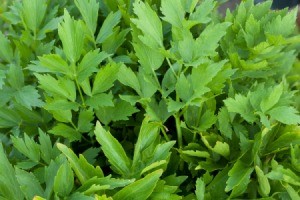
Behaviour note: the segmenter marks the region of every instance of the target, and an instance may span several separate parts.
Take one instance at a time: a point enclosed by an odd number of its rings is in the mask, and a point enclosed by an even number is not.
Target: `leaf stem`
[[[78,89],[82,103],[82,105],[85,109],[86,106],[84,98],[82,93],[81,88],[78,82],[77,78],[75,78],[76,85]]]
[[[166,133],[166,130],[164,129],[168,129],[163,126],[161,128],[162,133],[163,133],[164,137],[168,143],[170,140]]]
[[[180,122],[181,124],[180,120],[180,116],[179,113],[177,113],[174,115],[175,121],[177,134],[179,149],[182,149],[183,143],[182,132]]]

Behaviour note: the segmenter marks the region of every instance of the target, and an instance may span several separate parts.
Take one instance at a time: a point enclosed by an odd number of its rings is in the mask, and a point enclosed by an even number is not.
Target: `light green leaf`
[[[98,94],[104,92],[112,87],[114,82],[117,78],[118,73],[120,68],[120,64],[117,64],[113,63],[107,65],[103,68],[99,70],[95,78],[93,85],[92,93],[93,95]]]
[[[18,65],[14,64],[10,64],[9,66],[9,70],[8,70],[6,79],[12,88],[17,89],[17,90],[22,88],[24,85],[24,75],[22,67]]]
[[[120,69],[119,70],[118,76],[118,80],[123,84],[132,88],[141,96],[142,96],[140,85],[138,79],[136,75],[132,70],[131,68],[127,68],[125,65],[121,65]]]
[[[222,134],[223,135],[228,138],[231,139],[233,132],[232,127],[230,123],[230,117],[227,109],[225,108],[227,107],[222,107],[219,112],[218,115],[218,117],[219,129]]]
[[[87,0],[89,1],[83,0],[75,0],[75,4],[79,10],[91,34],[94,34],[96,30],[97,26],[98,13],[99,7],[99,3],[95,0]]]
[[[25,0],[21,2],[23,3],[21,17],[25,27],[31,30],[36,36],[38,29],[39,29],[42,22],[46,13],[47,5],[45,0]]]
[[[201,179],[203,178],[198,178],[196,182],[196,189],[195,193],[196,193],[197,200],[204,200],[205,194],[205,184],[203,180]]]
[[[40,145],[40,154],[42,159],[48,164],[50,164],[51,159],[55,158],[56,156],[56,152],[52,146],[52,143],[49,135],[44,133],[40,128],[39,131],[39,137],[38,137]]]
[[[210,14],[211,14],[216,4],[216,2],[212,0],[203,0],[205,1],[201,1],[201,4],[197,6],[195,12],[192,13],[189,18],[190,20],[195,21],[198,23],[200,23],[204,24],[210,22],[211,20]]]
[[[66,146],[60,143],[57,143],[57,146],[60,151],[66,156],[72,168],[80,182],[83,184],[93,177],[99,177],[99,178],[103,177],[103,173],[100,167],[99,166],[95,167],[88,163],[84,156],[80,155],[79,154],[79,159],[72,150]]]
[[[0,49],[0,58],[9,63],[11,63],[13,59],[13,50],[11,46],[10,41],[8,38],[6,38],[4,34],[0,31],[0,44],[1,42]]]
[[[70,142],[79,140],[81,139],[81,135],[78,131],[71,127],[67,125],[62,123],[58,123],[57,125],[52,128],[49,132],[49,133],[69,139]]]
[[[91,76],[93,73],[98,71],[99,70],[98,67],[101,62],[105,59],[110,56],[110,55],[103,51],[99,53],[99,49],[95,49],[97,50],[90,51],[85,55],[78,66],[78,73],[77,71],[78,80],[80,83],[82,82]]]
[[[35,87],[31,86],[32,85],[27,85],[22,88],[15,93],[14,97],[18,103],[19,103],[29,109],[32,110],[32,107],[41,107],[45,104],[44,103],[40,98],[40,96],[38,92]]]
[[[292,200],[300,199],[299,190],[297,192],[292,186],[291,187],[288,183],[285,187],[288,193]]]
[[[182,24],[184,20],[185,15],[185,11],[182,5],[181,0],[173,0],[171,4],[169,0],[162,0],[161,3],[161,11],[165,17],[162,18],[163,20],[168,22],[174,26],[179,28],[182,27]]]
[[[5,83],[5,81],[6,75],[4,70],[0,70],[0,90],[2,90]],[[0,104],[1,106],[1,102]]]
[[[185,102],[188,102],[192,96],[193,94],[193,89],[190,82],[184,74],[182,73],[178,79],[176,84],[175,86],[176,92],[180,99],[181,99]]]
[[[255,166],[255,170],[257,177],[259,186],[259,190],[260,194],[264,197],[268,197],[270,192],[270,184],[268,180],[268,179],[264,173],[259,167],[260,166]]]
[[[94,109],[99,109],[99,107],[106,107],[106,106],[110,107],[114,106],[113,100],[113,96],[111,92],[107,94],[105,93],[103,93],[94,95],[86,100],[86,105],[87,105]]]
[[[74,185],[74,177],[73,172],[68,162],[64,162],[60,167],[57,172],[57,174],[54,179],[54,188],[53,188],[55,193],[62,197],[65,197],[69,195]]]
[[[227,180],[226,185],[225,191],[228,192],[232,190],[230,197],[233,198],[238,196],[244,193],[247,188],[247,187],[250,182],[250,176],[253,170],[253,167],[249,167],[245,164],[242,161],[238,160],[231,169],[228,174],[229,175],[229,179]]]
[[[44,196],[44,193],[43,188],[42,188],[40,183],[33,173],[29,172],[16,168],[15,167],[16,177],[17,179],[21,189],[23,193],[26,197],[28,199],[33,199],[34,196]]]
[[[24,199],[24,196],[19,186],[15,173],[14,169],[7,158],[5,153],[3,149],[2,143],[0,143],[0,163],[1,161],[0,170],[0,193],[2,197],[5,197],[5,199],[13,200],[17,200]]]
[[[46,101],[46,105],[42,108],[44,108],[49,111],[54,110],[71,110],[78,111],[80,104],[79,104],[76,102],[71,102],[67,100],[62,99],[58,99],[56,100],[55,98],[55,100],[47,102]]]
[[[66,56],[69,61],[73,64],[75,64],[79,59],[81,55],[82,50],[83,50],[85,34],[84,29],[84,25],[82,21],[77,21],[71,18],[71,17],[67,10],[65,8],[64,13],[64,20],[58,27],[58,33],[63,45],[63,49]]]
[[[118,173],[126,177],[130,174],[130,168],[131,162],[129,158],[127,156],[125,151],[119,142],[107,131],[103,128],[99,122],[97,122],[95,132],[96,138],[100,145],[105,155],[108,159],[111,164],[116,171]]]
[[[155,48],[163,47],[163,39],[162,24],[160,20],[155,11],[152,10],[148,3],[144,3],[141,1],[136,1],[133,6],[134,6],[134,12],[137,16],[139,18],[135,19],[132,19],[132,22],[142,31],[143,35],[139,37],[143,43],[150,47]]]
[[[113,197],[114,200],[145,200],[150,196],[154,189],[158,181],[160,176],[161,176],[163,171],[162,170],[158,170],[149,174],[143,178],[125,187],[121,190],[116,193]]]
[[[278,85],[273,88],[272,89],[271,93],[269,94],[267,98],[262,99],[261,104],[260,102],[260,106],[263,112],[265,112],[272,108],[279,100],[283,92],[283,85],[282,83]]]
[[[124,29],[121,31],[120,32],[118,27],[113,33],[113,34],[108,37],[102,44],[102,50],[110,54],[115,54],[119,47],[126,41],[126,36],[130,31],[129,27],[128,29]],[[116,58],[113,59],[117,62]],[[110,42],[113,41],[115,42]]]
[[[114,13],[112,12],[107,16],[102,25],[96,40],[97,43],[102,43],[113,34],[113,30],[116,25],[120,22],[121,16],[121,12],[119,11]]]
[[[274,119],[284,124],[289,124],[287,125],[295,124],[295,125],[300,123],[300,116],[295,108],[286,106],[279,106],[281,107],[276,107],[267,112],[270,115],[271,119]]]
[[[41,66],[47,68],[52,72],[58,73],[62,73],[69,76],[70,77],[72,77],[73,74],[70,66],[67,65],[69,64],[58,55],[56,54],[49,54],[41,57],[39,57],[40,63]]]
[[[239,94],[236,94],[234,99],[232,98],[227,98],[224,102],[229,112],[232,112],[240,114],[242,118],[251,123],[252,123],[256,120],[256,116],[254,114],[254,110],[250,104],[250,102],[248,98]]]

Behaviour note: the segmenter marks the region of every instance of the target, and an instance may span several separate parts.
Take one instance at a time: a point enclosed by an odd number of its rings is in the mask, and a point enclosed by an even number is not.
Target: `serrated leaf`
[[[96,125],[95,132],[96,138],[100,145],[105,155],[108,159],[111,164],[116,171],[118,173],[126,177],[130,174],[130,168],[131,162],[129,158],[127,156],[125,151],[119,142],[107,131],[103,128],[99,122],[98,121]]]
[[[41,107],[45,104],[44,103],[40,98],[40,96],[38,92],[35,87],[31,86],[32,85],[28,85],[23,87],[15,93],[14,97],[18,103],[19,103],[30,110],[32,110],[32,107]]]
[[[24,196],[19,186],[15,173],[14,169],[7,158],[5,153],[4,152],[3,147],[1,142],[0,145],[0,159],[1,163],[0,168],[0,192],[1,196],[4,195],[2,196],[8,199],[15,200],[25,199],[24,198]]]
[[[234,198],[244,193],[247,188],[247,187],[250,182],[250,176],[253,170],[254,170],[253,167],[249,167],[242,162],[238,160],[234,165],[230,171],[228,172],[229,178],[226,183],[226,186],[225,191],[228,192],[232,190],[230,197]]]
[[[95,0],[87,0],[89,1],[81,0],[75,0],[75,4],[79,10],[88,28],[92,34],[94,34],[96,30],[97,26],[98,13],[99,7],[99,3]]]
[[[63,49],[66,56],[69,61],[73,64],[75,64],[79,59],[81,55],[83,48],[85,35],[84,28],[82,21],[77,21],[71,18],[71,17],[67,10],[65,8],[64,13],[64,20],[58,27],[58,33],[63,45]]]
[[[176,86],[175,84],[175,89],[178,96],[185,102],[189,101],[193,94],[193,89],[190,82],[184,74],[181,74],[177,81]]]
[[[0,44],[1,42],[0,51],[0,58],[9,63],[13,60],[13,50],[10,43],[10,40],[4,36],[4,35],[0,30]]]
[[[40,154],[43,160],[48,164],[50,164],[51,159],[55,157],[55,152],[53,146],[52,148],[52,143],[50,138],[49,135],[45,134],[42,130],[39,129],[39,136],[40,150],[41,153]]]
[[[142,94],[140,86],[138,79],[136,75],[132,70],[132,69],[127,67],[124,65],[122,65],[119,70],[118,76],[118,80],[124,85],[128,86],[132,88],[141,96],[142,96]]]
[[[236,94],[234,99],[232,98],[225,99],[224,102],[229,112],[232,112],[240,114],[242,118],[251,123],[253,123],[256,119],[256,118],[253,112],[253,108],[251,106],[248,98],[239,94]]]
[[[112,12],[107,16],[102,25],[96,40],[97,43],[102,43],[113,34],[113,30],[116,25],[120,22],[121,16],[121,12],[119,11],[114,13]]]
[[[78,158],[72,150],[66,146],[60,143],[57,143],[57,146],[60,151],[66,156],[72,168],[80,182],[83,184],[93,177],[99,177],[99,178],[103,177],[103,173],[100,167],[99,166],[95,167],[88,163],[84,156],[80,155],[79,158]]]
[[[17,179],[21,189],[23,193],[27,199],[33,199],[33,197],[37,195],[40,196],[44,196],[44,191],[40,183],[33,173],[30,173],[20,169],[16,168],[15,170]]]
[[[113,34],[102,43],[102,47],[103,51],[104,51],[110,54],[115,54],[119,47],[126,41],[126,37],[127,35],[130,31],[130,29],[125,29],[121,31],[120,32],[118,27],[116,30],[114,30]],[[114,58],[115,62],[117,62],[116,59],[117,58]],[[113,41],[115,42],[110,42]]]
[[[16,64],[10,64],[9,66],[9,70],[8,70],[6,79],[12,88],[17,89],[17,90],[22,88],[24,85],[24,74],[21,66],[20,66]]]
[[[149,174],[143,178],[125,187],[116,193],[113,197],[114,200],[145,200],[150,196],[154,189],[158,181],[160,176],[161,176],[163,171],[162,170],[158,170]]]
[[[289,124],[287,125],[295,124],[295,125],[300,123],[300,116],[295,108],[286,106],[281,106],[273,108],[269,112],[268,110],[268,114],[272,117],[271,118],[276,120],[284,124]]]
[[[170,1],[166,0],[162,0],[161,3],[161,11],[165,17],[162,18],[163,20],[168,22],[174,26],[178,27],[178,28],[182,27],[182,24],[184,20],[185,15],[185,11],[182,5],[181,0],[173,0],[171,4]]]
[[[105,93],[97,94],[92,96],[85,101],[86,105],[87,105],[94,109],[99,109],[100,107],[104,107],[108,106],[109,107],[114,106],[113,100],[113,96],[111,92],[107,94]]]
[[[225,107],[222,107],[220,110],[219,114],[218,112],[218,117],[219,129],[222,134],[223,135],[228,138],[231,139],[232,137],[233,132],[232,127],[230,123],[230,117],[228,111]]]
[[[118,72],[120,68],[120,65],[118,64],[113,63],[105,66],[105,67],[98,71],[98,72],[95,78],[93,85],[92,93],[93,95],[98,94],[104,92],[113,86],[114,81],[117,79]]]
[[[28,28],[36,35],[38,29],[39,29],[44,17],[46,13],[47,5],[45,0],[25,0],[21,2],[23,3],[22,7],[22,11],[21,16],[24,23],[24,27]]]
[[[15,148],[27,157],[31,159],[31,160],[35,162],[39,162],[40,158],[40,148],[38,144],[26,134],[24,134],[24,139],[12,136],[11,135],[11,139],[13,143]]]
[[[53,188],[55,193],[62,197],[65,197],[69,195],[74,185],[74,177],[73,172],[68,162],[66,162],[62,164],[58,170],[56,175],[54,179],[54,188]]]
[[[197,6],[195,12],[192,13],[189,18],[190,20],[195,21],[198,23],[203,23],[203,24],[207,23],[211,21],[211,17],[209,16],[212,12],[216,4],[216,2],[212,0],[203,0],[200,5]]]
[[[45,109],[50,111],[53,110],[71,110],[78,111],[80,104],[79,104],[76,102],[71,102],[67,100],[61,99],[56,99],[58,100],[49,101],[51,102],[46,102],[46,106],[45,104],[44,107]]]
[[[58,73],[62,73],[71,77],[73,74],[71,68],[66,61],[61,58],[62,57],[56,54],[49,54],[41,57],[39,57],[40,63],[41,66],[46,68],[50,70],[52,72]]]
[[[83,58],[78,66],[78,73],[77,71],[78,80],[80,83],[82,82],[91,76],[93,73],[98,71],[98,65],[105,59],[110,56],[110,55],[103,51],[99,53],[99,49],[97,49],[87,53]]]
[[[148,3],[144,3],[141,1],[136,1],[133,6],[134,13],[136,14],[138,18],[136,19],[132,19],[132,22],[142,31],[143,35],[139,37],[143,43],[150,47],[154,48],[163,47],[163,41],[162,24],[159,18],[156,13],[151,8]]]
[[[52,128],[49,132],[49,133],[69,139],[70,142],[79,140],[81,139],[81,135],[78,131],[71,127],[67,125],[62,123],[58,123],[57,125]]]
[[[263,99],[260,104],[260,106],[263,112],[265,112],[272,108],[279,100],[283,92],[283,85],[282,83],[278,85],[273,88],[272,89],[272,90],[268,97]]]

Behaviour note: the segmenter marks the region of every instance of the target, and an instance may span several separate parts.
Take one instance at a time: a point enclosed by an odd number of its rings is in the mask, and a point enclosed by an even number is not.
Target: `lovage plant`
[[[242,1],[235,10],[226,12],[225,18],[218,13],[219,2],[210,0],[24,0],[13,0],[0,3],[0,179],[0,199],[20,200],[25,199],[96,199],[100,200],[187,199],[207,200],[238,199],[300,199],[300,122],[299,109],[300,67],[298,59],[300,38],[296,26],[297,9],[271,10],[271,0],[255,5],[253,0]]]

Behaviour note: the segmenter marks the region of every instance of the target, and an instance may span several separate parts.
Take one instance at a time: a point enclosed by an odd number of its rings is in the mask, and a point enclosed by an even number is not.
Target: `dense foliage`
[[[178,199],[218,200],[225,199],[300,199],[300,94],[300,64],[297,58],[300,48],[295,22],[297,9],[272,11],[270,1],[256,5],[250,0],[244,1],[232,13],[228,10],[224,18],[217,13],[218,3],[212,0],[37,0],[3,1],[0,5],[0,163],[0,199],[16,200],[27,199],[87,199],[109,200]]]

